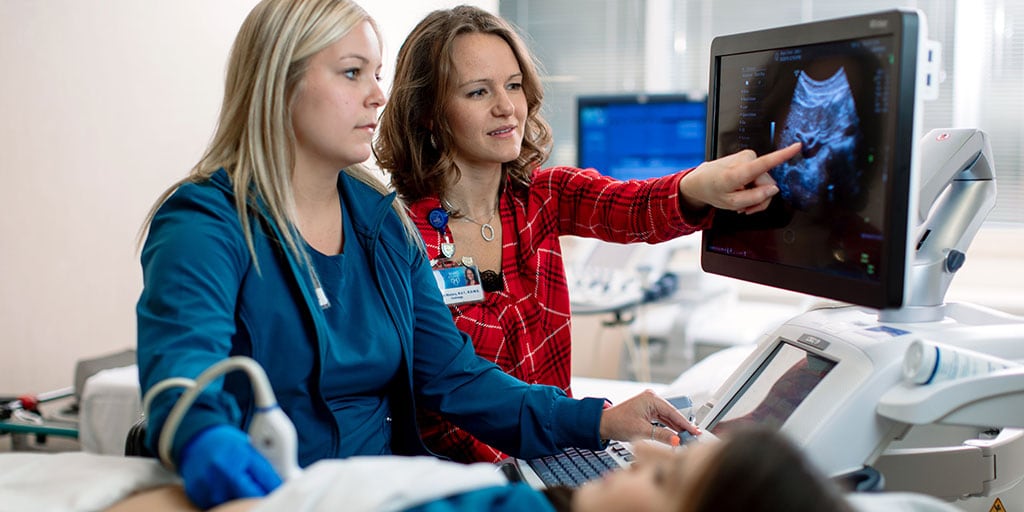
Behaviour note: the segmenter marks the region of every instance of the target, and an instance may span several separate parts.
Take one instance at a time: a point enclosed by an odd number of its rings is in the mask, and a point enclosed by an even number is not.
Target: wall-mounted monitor
[[[587,168],[594,168],[606,175],[622,180],[639,179],[662,176],[698,165],[704,161],[706,145],[706,104],[705,99],[676,94],[628,94],[605,96],[581,96],[577,98],[577,166]]]
[[[800,155],[770,171],[780,190],[766,211],[750,215],[718,210],[711,228],[703,232],[702,265],[706,271],[807,294],[880,309],[899,308],[904,300],[906,268],[911,248],[907,237],[913,217],[909,211],[920,110],[918,84],[920,51],[923,46],[924,20],[916,11],[889,11],[714,38],[711,46],[707,152],[710,160],[750,148],[760,155],[799,141],[804,145]]]

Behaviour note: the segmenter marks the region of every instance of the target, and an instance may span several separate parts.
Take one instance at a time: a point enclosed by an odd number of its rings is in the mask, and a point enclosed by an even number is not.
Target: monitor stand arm
[[[912,241],[916,244],[907,273],[903,308],[880,311],[879,319],[884,322],[920,322],[941,320],[944,316],[944,297],[955,273],[964,263],[966,251],[985,218],[995,205],[996,189],[991,146],[985,133],[977,129],[936,129],[925,135],[919,143],[918,152],[921,156],[919,198]]]

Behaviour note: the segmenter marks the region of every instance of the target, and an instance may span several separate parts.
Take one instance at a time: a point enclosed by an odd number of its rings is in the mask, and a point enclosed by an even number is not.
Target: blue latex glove
[[[251,444],[247,435],[237,428],[225,425],[218,425],[201,431],[188,442],[182,451],[179,469],[183,479],[186,493],[194,504],[205,510],[234,499],[265,496],[282,484],[282,480],[267,460]]]

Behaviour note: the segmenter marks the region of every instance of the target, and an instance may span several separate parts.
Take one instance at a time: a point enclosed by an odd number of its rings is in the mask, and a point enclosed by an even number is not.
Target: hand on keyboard
[[[635,396],[602,411],[600,429],[601,439],[633,440],[640,439],[655,441],[670,445],[678,445],[679,441],[677,432],[686,431],[699,436],[700,430],[670,403],[649,389]],[[666,426],[660,428],[655,423]]]

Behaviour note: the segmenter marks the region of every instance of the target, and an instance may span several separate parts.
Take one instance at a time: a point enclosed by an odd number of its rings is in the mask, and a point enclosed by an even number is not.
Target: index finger
[[[794,157],[799,151],[801,144],[797,142],[786,147],[763,155],[738,166],[737,170],[741,174],[740,179],[743,183],[750,183],[780,164]]]
[[[749,165],[760,170],[759,174],[767,171],[792,158],[798,153],[801,147],[801,142],[796,142],[788,146],[766,154],[759,157],[752,161]]]
[[[688,420],[673,406],[667,401],[663,399],[658,402],[658,407],[657,411],[660,422],[677,432],[682,431],[688,432],[694,435],[699,435],[701,432],[699,428]]]

